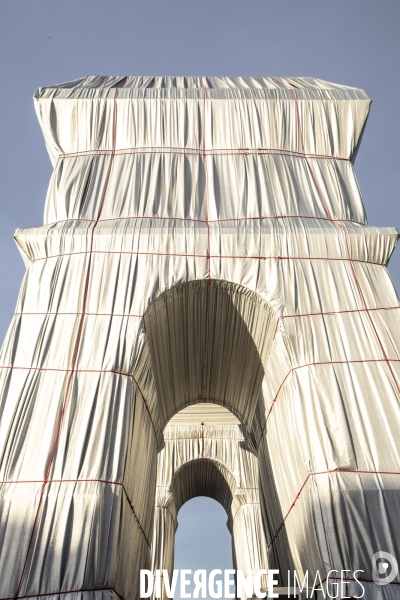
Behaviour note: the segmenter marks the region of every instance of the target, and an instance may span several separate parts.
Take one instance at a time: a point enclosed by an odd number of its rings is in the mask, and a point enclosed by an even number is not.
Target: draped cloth
[[[164,432],[165,446],[158,456],[155,520],[154,524],[152,548],[152,571],[167,569],[171,582],[174,563],[174,536],[178,525],[177,514],[184,503],[197,496],[208,496],[218,501],[225,509],[228,517],[227,526],[232,535],[232,554],[235,569],[241,569],[246,575],[251,568],[254,577],[259,570],[268,568],[267,546],[262,524],[258,487],[259,477],[257,456],[251,441],[243,425],[223,423],[184,424],[176,425],[174,417]],[[207,405],[199,404],[202,409],[207,417]],[[164,586],[161,587],[163,598],[167,598]],[[266,577],[261,582],[266,587]]]
[[[47,194],[43,226],[16,230],[15,240],[27,267],[16,308],[0,356],[0,468],[1,472],[0,599],[57,596],[79,599],[138,598],[140,568],[151,568],[158,453],[164,452],[164,431],[173,415],[192,403],[212,402],[230,409],[240,421],[257,461],[260,513],[269,567],[326,574],[332,569],[361,569],[369,599],[400,598],[399,577],[386,587],[373,584],[372,555],[382,549],[400,558],[398,513],[400,483],[399,456],[400,336],[398,299],[386,267],[398,238],[397,229],[368,226],[353,166],[371,103],[364,91],[311,78],[88,77],[38,90],[33,101],[54,168]],[[222,484],[229,478],[207,465]],[[349,594],[360,595],[355,583]]]

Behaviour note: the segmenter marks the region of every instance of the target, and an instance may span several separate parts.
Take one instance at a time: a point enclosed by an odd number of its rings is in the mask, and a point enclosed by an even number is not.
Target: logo
[[[398,565],[397,561],[394,556],[387,552],[383,551],[378,551],[373,555],[372,562],[372,573],[374,582],[379,585],[386,585],[392,582],[396,577],[398,573]]]

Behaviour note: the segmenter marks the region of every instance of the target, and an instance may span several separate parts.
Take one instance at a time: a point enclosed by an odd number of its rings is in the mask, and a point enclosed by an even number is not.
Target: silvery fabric
[[[164,446],[164,430],[172,416],[191,403],[212,402],[227,407],[238,417],[252,445],[258,470],[260,511],[269,567],[326,573],[331,569],[362,569],[369,599],[400,598],[399,578],[386,587],[372,584],[371,556],[380,549],[399,557],[399,437],[400,355],[399,302],[386,267],[399,235],[395,229],[368,226],[353,166],[370,106],[368,95],[359,90],[311,78],[91,77],[37,90],[34,102],[54,169],[46,200],[44,226],[18,230],[14,236],[27,268],[0,360],[1,516],[0,555],[0,599],[62,594],[74,600],[139,597],[139,568],[151,568],[157,476],[157,456]]]

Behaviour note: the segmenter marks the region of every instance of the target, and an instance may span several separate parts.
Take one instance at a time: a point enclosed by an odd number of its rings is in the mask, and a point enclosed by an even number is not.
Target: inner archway
[[[227,526],[232,536],[231,564],[228,568],[240,569],[246,572],[250,569],[255,573],[261,569],[267,569],[266,545],[262,527],[258,483],[258,460],[246,429],[232,413],[219,405],[207,403],[198,403],[183,410],[172,418],[164,432],[165,446],[159,454],[153,544],[152,571],[166,569],[171,576],[174,565],[175,534],[178,523],[177,515],[182,506],[193,498],[205,496],[217,501],[225,510],[227,517]]]

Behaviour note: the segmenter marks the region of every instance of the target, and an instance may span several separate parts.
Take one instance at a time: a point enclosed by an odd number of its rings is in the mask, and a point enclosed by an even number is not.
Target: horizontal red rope
[[[400,475],[400,472],[396,471],[376,471],[372,470],[340,469],[335,469],[319,472],[309,473],[299,490],[294,500],[290,506],[280,526],[276,531],[269,544],[268,545],[268,549],[273,544],[279,534],[285,523],[290,513],[294,507],[302,492],[310,478],[315,476],[327,474],[341,473],[362,474],[390,475]]]
[[[225,255],[217,254],[213,255],[203,254],[173,253],[134,251],[119,251],[95,250],[89,249],[87,250],[51,255],[36,258],[31,261],[31,264],[39,261],[79,255],[89,255],[100,254],[111,255],[150,256],[177,257],[197,258],[208,259],[217,259],[221,260],[226,259],[273,260],[303,260],[326,261],[335,261],[368,264],[379,266],[385,266],[385,263],[380,263],[367,260],[356,259],[348,257],[329,257],[307,256],[284,256],[276,255],[272,256],[254,255]]]
[[[303,368],[307,368],[313,366],[321,366],[341,364],[353,364],[376,363],[387,363],[388,361],[392,363],[399,363],[400,359],[383,358],[381,359],[360,359],[348,360],[326,361],[312,362],[301,365],[296,366],[291,368],[283,379],[273,400],[268,411],[257,446],[257,448],[259,447],[269,418],[275,405],[279,395],[285,383],[291,374],[291,373],[295,371]]]
[[[237,491],[246,490],[257,490],[260,488],[256,487],[250,487],[238,486],[237,489]],[[170,488],[171,486],[171,484],[168,484],[164,485],[156,485],[156,488]]]
[[[259,447],[267,422],[283,386],[290,375],[293,371],[312,366],[322,366],[340,364],[356,364],[390,362],[399,363],[400,359],[389,358],[375,359],[363,359],[345,360],[312,362],[296,366],[290,369],[281,383],[268,411],[257,447]],[[78,369],[74,368],[74,373],[110,373],[127,377],[132,378],[136,385],[144,403],[152,424],[155,435],[157,437],[156,431],[147,402],[136,380],[132,374],[126,373],[111,369]],[[44,367],[35,367],[31,366],[27,367],[12,365],[0,365],[0,369],[17,370],[61,372],[66,373],[70,373],[72,369],[67,369]]]
[[[0,600],[14,600],[15,598],[19,598],[23,599],[59,595],[63,595],[77,593],[88,593],[105,591],[109,591],[116,594],[120,599],[120,600],[124,600],[123,596],[121,596],[114,588],[108,587],[106,588],[83,588],[65,591],[60,591],[43,593],[39,593],[27,595],[23,595],[15,596],[4,598],[0,598]]]
[[[116,150],[111,149],[97,150],[90,150],[59,154],[58,158],[60,159],[90,156],[119,156],[135,154],[174,154],[193,155],[202,157],[209,156],[216,156],[255,155],[274,155],[285,156],[303,159],[307,158],[324,159],[339,161],[351,162],[349,158],[330,155],[309,153],[275,148],[250,148],[246,147],[242,148],[219,148],[214,149],[202,147],[196,148],[192,147],[166,146],[145,146],[141,147],[135,147]]]
[[[291,368],[285,377],[279,389],[281,388],[284,382],[288,378],[292,371],[313,366],[343,364],[350,364],[375,363],[386,362],[386,359],[382,358],[383,359],[362,359],[346,360],[328,361],[312,362],[297,366]],[[68,369],[45,367],[22,366],[10,365],[0,365],[0,369],[44,371],[68,373],[72,370]],[[134,378],[131,374],[111,369],[74,369],[74,372],[79,373],[110,373],[132,378],[136,382]],[[388,358],[390,362],[400,362],[400,358],[392,359]],[[200,438],[180,438],[183,439],[202,439]],[[230,439],[235,440],[238,438],[227,438]],[[218,439],[209,437],[208,439]],[[138,389],[140,391],[139,386]]]
[[[365,228],[369,226],[365,223],[349,219],[330,219],[326,217],[311,215],[279,215],[244,217],[230,217],[219,219],[206,219],[183,217],[177,217],[153,215],[129,215],[117,217],[109,217],[97,220],[93,219],[78,217],[74,217],[47,223],[39,228],[52,227],[61,223],[80,222],[80,221],[89,223],[98,222],[96,223],[130,220],[153,220],[194,222],[192,223],[214,224],[239,221],[256,221],[271,220],[294,219],[302,219],[324,221],[332,223],[340,222],[356,224]]]
[[[111,369],[107,370],[85,369],[79,369],[73,368],[67,369],[44,367],[26,367],[11,365],[0,365],[0,369],[18,370],[47,371],[51,372],[74,373],[110,373],[130,378],[133,380],[141,396],[146,409],[148,413],[155,436],[157,439],[157,434],[147,401],[138,383],[135,378],[132,374],[126,373]]]
[[[244,506],[251,505],[260,505],[260,503],[258,502],[248,502],[241,504],[235,513],[232,519],[232,521],[234,521],[238,513]],[[241,488],[239,489],[243,489],[245,488]]]
[[[242,441],[246,441],[246,438],[223,437],[213,437],[199,434],[199,436],[197,437],[182,437],[164,438],[165,441],[187,440],[200,440],[204,439],[213,440],[238,441],[236,442]],[[221,425],[226,425],[226,422],[225,424],[221,423]],[[187,423],[182,424],[187,426]]]
[[[361,308],[350,309],[335,311],[324,311],[312,313],[304,313],[294,314],[282,315],[278,317],[274,333],[273,340],[275,339],[279,324],[279,322],[285,319],[296,318],[300,318],[320,316],[333,316],[341,314],[346,314],[379,311],[399,310],[400,306],[392,306],[388,307]]]
[[[145,539],[148,546],[150,547],[150,543],[141,524],[131,500],[123,483],[121,482],[113,481],[102,479],[47,479],[45,480],[10,480],[0,481],[0,485],[29,484],[40,484],[63,483],[102,483],[112,485],[120,486],[124,493],[125,497],[132,512]]]
[[[311,366],[341,364],[366,363],[385,362],[385,358],[379,359],[374,359],[363,359],[345,360],[329,361],[311,362],[291,368],[287,375],[285,377],[285,381],[292,371]],[[58,368],[25,366],[5,365],[0,365],[0,369],[34,370],[43,371],[51,371],[69,373],[72,369],[66,369]],[[75,369],[74,372],[93,373],[111,373],[127,377],[133,378],[136,384],[136,381],[131,374],[111,369]],[[207,439],[228,439],[241,441],[239,438],[210,438]],[[389,362],[400,362],[400,358],[393,359],[389,358]],[[199,438],[166,438],[169,439],[201,439]]]
[[[143,315],[130,314],[126,313],[92,313],[84,312],[86,313],[78,312],[65,312],[62,311],[58,312],[15,312],[13,316],[21,316],[26,315],[30,316],[35,315],[44,315],[55,316],[59,315],[64,316],[80,316],[83,314],[86,316],[104,316],[128,318],[135,318],[142,319]]]
[[[282,315],[277,318],[277,325],[282,320],[292,318],[301,318],[319,316],[329,316],[352,313],[371,311],[380,311],[399,310],[400,306],[385,306],[387,307],[363,308],[359,308],[331,311],[323,311],[312,313],[305,313]],[[35,316],[40,315],[44,316],[48,315],[55,316],[59,315],[63,316],[78,316],[82,314],[81,312],[65,312],[61,311],[51,312],[30,312],[21,311],[14,313],[14,316]],[[142,319],[145,315],[141,315],[125,313],[85,313],[85,316],[91,316],[128,317]]]

